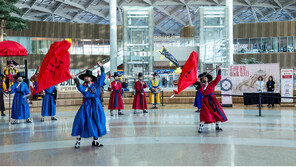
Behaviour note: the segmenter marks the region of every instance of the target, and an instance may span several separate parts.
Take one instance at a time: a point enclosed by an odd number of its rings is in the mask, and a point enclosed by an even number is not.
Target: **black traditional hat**
[[[209,82],[213,80],[213,77],[209,74],[205,72],[203,73],[199,75],[198,74],[198,78],[205,77],[207,77],[209,81]]]
[[[158,76],[158,74],[159,73],[155,72],[151,75],[156,76]]]
[[[78,76],[79,79],[84,80],[84,77],[87,76],[92,78],[92,80],[95,80],[96,78],[93,74],[92,76],[92,71],[88,70],[87,69],[85,73]]]
[[[25,78],[26,77],[24,72],[19,72],[16,74],[16,78],[23,77],[21,78]]]
[[[118,72],[114,72],[114,75],[111,77],[116,77],[117,76],[118,77],[119,76]]]
[[[7,65],[13,64],[14,65],[18,65],[18,63],[17,63],[13,60],[7,60]]]
[[[140,77],[143,77],[143,73],[140,72],[138,75],[138,79]]]

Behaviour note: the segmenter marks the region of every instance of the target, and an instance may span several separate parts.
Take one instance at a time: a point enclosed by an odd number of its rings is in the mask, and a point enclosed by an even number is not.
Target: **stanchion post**
[[[261,113],[262,99],[262,94],[263,93],[259,92],[259,117],[261,117]]]

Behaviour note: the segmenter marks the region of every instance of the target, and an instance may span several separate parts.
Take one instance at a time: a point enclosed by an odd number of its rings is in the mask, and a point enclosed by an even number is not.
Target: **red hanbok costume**
[[[119,110],[124,109],[124,107],[122,97],[121,95],[122,91],[122,86],[120,82],[118,81],[113,81],[108,89],[109,89],[110,92],[111,90],[111,96],[109,100],[109,104],[108,109],[111,110]]]
[[[148,87],[146,83],[143,81],[138,80],[135,84],[135,94],[133,104],[133,109],[135,110],[139,109],[140,110],[146,110],[147,108],[147,104],[146,95],[144,89]],[[142,92],[143,94],[143,95],[141,94]]]
[[[215,88],[216,85],[220,82],[221,78],[221,72],[218,72],[218,74],[216,78],[206,86],[207,85],[203,85],[203,86],[198,88],[201,93],[203,97],[202,99],[202,103],[200,113],[200,122],[204,122],[206,124],[214,123],[219,122],[223,122],[227,121],[227,118],[218,100],[214,94]]]

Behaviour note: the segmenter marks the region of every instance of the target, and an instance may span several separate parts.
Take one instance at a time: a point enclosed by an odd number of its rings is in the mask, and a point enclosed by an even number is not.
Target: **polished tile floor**
[[[32,113],[33,123],[29,124],[22,123],[15,125],[8,125],[8,117],[0,118],[0,165],[120,165],[238,165],[296,165],[296,135],[295,131],[296,121],[296,116],[293,110],[276,108],[272,110],[263,110],[264,117],[257,117],[258,111],[254,108],[243,109],[238,107],[234,109],[224,109],[230,121],[224,124],[222,132],[216,132],[213,125],[208,126],[205,132],[201,134],[197,133],[197,129],[199,121],[199,116],[190,105],[178,105],[174,107],[166,106],[156,110],[150,110],[148,114],[133,114],[133,110],[126,110],[124,116],[119,117],[116,115],[111,118],[109,112],[106,112],[108,134],[100,140],[105,146],[102,148],[94,148],[90,146],[92,139],[83,139],[81,145],[81,149],[74,149],[75,139],[70,135],[74,116],[78,107],[63,108],[59,108],[57,115],[58,121],[53,122],[48,118],[43,122],[39,122],[40,114],[36,112]]]

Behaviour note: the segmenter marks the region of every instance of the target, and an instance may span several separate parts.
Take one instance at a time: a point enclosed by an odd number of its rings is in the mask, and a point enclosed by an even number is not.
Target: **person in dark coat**
[[[5,111],[4,98],[4,92],[8,90],[6,90],[6,85],[4,81],[5,76],[1,73],[0,74],[0,106],[1,116],[6,116],[4,112]]]
[[[84,80],[85,85],[81,85],[75,75],[73,77],[76,85],[78,89],[82,94],[84,99],[82,104],[75,117],[73,124],[72,131],[71,135],[76,137],[77,141],[76,140],[75,148],[79,148],[80,144],[81,138],[88,138],[93,137],[92,146],[97,147],[102,147],[103,145],[98,142],[98,138],[103,136],[107,134],[106,125],[106,120],[104,110],[101,103],[100,99],[101,88],[104,83],[105,79],[105,73],[101,62],[97,62],[101,69],[101,77],[96,77],[92,75],[92,71],[87,70],[84,74],[79,75],[79,79]],[[91,82],[97,78],[97,82]]]
[[[147,104],[146,95],[144,89],[148,87],[146,83],[143,80],[143,73],[139,73],[138,75],[138,79],[139,79],[135,84],[135,94],[133,104],[134,114],[138,113],[137,112],[136,110],[143,110],[143,113],[148,113],[147,108]]]
[[[267,90],[269,92],[274,92],[275,90],[275,82],[273,81],[273,77],[271,76],[270,75],[266,84]],[[268,107],[272,107],[270,106],[274,107],[274,99],[272,98],[268,98]]]
[[[121,94],[122,94],[122,86],[121,82],[118,81],[119,77],[118,79],[119,76],[117,72],[114,72],[113,78],[114,76],[114,80],[107,89],[111,92],[110,95],[109,103],[108,108],[110,111],[110,115],[113,116],[113,110],[118,110],[118,115],[124,115],[122,111],[120,111],[124,109],[124,107],[123,102]]]
[[[57,90],[55,86],[53,86],[49,88],[45,90],[44,89],[45,94],[43,98],[42,107],[41,116],[42,114],[41,122],[44,122],[44,117],[47,116],[51,116],[51,120],[57,120],[55,116],[56,114],[56,98]]]
[[[11,118],[14,119],[13,124],[18,122],[15,120],[26,119],[26,123],[32,123],[31,119],[30,121],[29,101],[26,96],[27,95],[30,93],[28,86],[24,81],[23,83],[23,79],[25,76],[23,72],[18,72],[16,76],[17,80],[8,90],[10,94],[15,94],[14,97],[12,105],[12,113]]]

